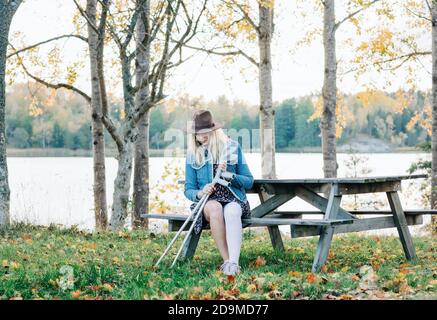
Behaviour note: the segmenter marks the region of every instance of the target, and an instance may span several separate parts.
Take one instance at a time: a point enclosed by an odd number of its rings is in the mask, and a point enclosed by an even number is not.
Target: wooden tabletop
[[[316,184],[339,183],[351,183],[362,184],[380,182],[386,182],[406,180],[412,179],[423,178],[429,177],[425,174],[417,174],[415,175],[410,175],[388,176],[367,177],[345,178],[322,178],[300,179],[255,179],[253,184]]]

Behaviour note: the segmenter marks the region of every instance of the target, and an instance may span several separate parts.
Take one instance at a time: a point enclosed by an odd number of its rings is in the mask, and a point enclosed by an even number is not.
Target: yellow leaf
[[[301,277],[301,273],[296,271],[291,271],[287,274],[289,274],[289,276],[297,278]]]
[[[253,293],[257,291],[257,288],[255,284],[251,284],[247,286],[247,291],[249,292],[253,292]]]
[[[106,283],[101,286],[107,291],[112,292],[113,290],[113,288],[110,284]]]
[[[345,266],[347,267],[343,267],[341,270],[341,272],[346,273],[349,269],[349,267]]]

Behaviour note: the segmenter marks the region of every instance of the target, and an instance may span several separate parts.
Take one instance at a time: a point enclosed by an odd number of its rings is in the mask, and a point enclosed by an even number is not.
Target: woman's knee
[[[231,202],[226,205],[224,209],[224,213],[225,219],[236,218],[241,218],[242,213],[242,209],[240,205],[239,204],[235,202]]]
[[[221,204],[217,201],[213,200],[207,202],[204,209],[205,212],[205,216],[208,221],[212,219],[216,220],[217,219],[222,219],[223,217],[223,208]]]

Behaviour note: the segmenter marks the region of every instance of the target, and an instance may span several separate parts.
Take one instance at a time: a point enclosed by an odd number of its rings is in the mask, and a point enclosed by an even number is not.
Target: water
[[[11,220],[17,222],[24,222],[42,225],[57,224],[67,226],[77,225],[81,229],[92,230],[95,225],[93,213],[92,166],[92,158],[45,158],[8,158],[9,174],[9,180],[11,191]],[[290,154],[278,153],[276,166],[278,178],[318,178],[323,177],[322,166],[322,154],[310,153],[296,153]],[[359,154],[368,159],[363,166],[371,170],[368,176],[395,175],[405,175],[412,162],[422,159],[430,160],[430,155],[418,153],[395,154],[389,153],[382,154]],[[423,179],[418,179],[413,182],[403,182],[400,197],[404,208],[421,208],[418,186]],[[161,180],[165,162],[183,168],[184,158],[165,158],[157,157],[150,159],[150,175],[151,187]],[[115,158],[106,158],[108,207],[112,204],[113,183],[116,174],[117,164]],[[261,178],[260,154],[245,153],[246,159],[255,178]],[[279,208],[285,210],[313,210],[314,208],[300,199],[294,199]],[[179,205],[187,208],[189,203],[180,192],[176,193],[167,192],[161,196],[166,200],[178,199]],[[338,154],[339,171],[338,176],[343,177],[351,174],[343,163],[351,157],[347,154]],[[259,204],[257,195],[249,194],[248,198],[252,208]],[[372,232],[390,234],[396,233],[396,229],[386,229]],[[413,234],[421,233],[422,226],[409,227]],[[284,233],[289,233],[289,227],[280,227]],[[380,194],[381,198],[388,207],[384,194]],[[350,201],[352,196],[346,196],[345,202]],[[429,223],[430,217],[424,216],[425,221]]]

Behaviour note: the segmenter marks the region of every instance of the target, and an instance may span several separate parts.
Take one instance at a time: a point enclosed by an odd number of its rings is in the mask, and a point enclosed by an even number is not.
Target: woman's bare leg
[[[226,239],[226,231],[222,205],[218,201],[210,200],[205,205],[204,209],[205,219],[209,222],[211,229],[211,233],[213,238],[224,261],[229,260],[229,256],[227,244]]]

